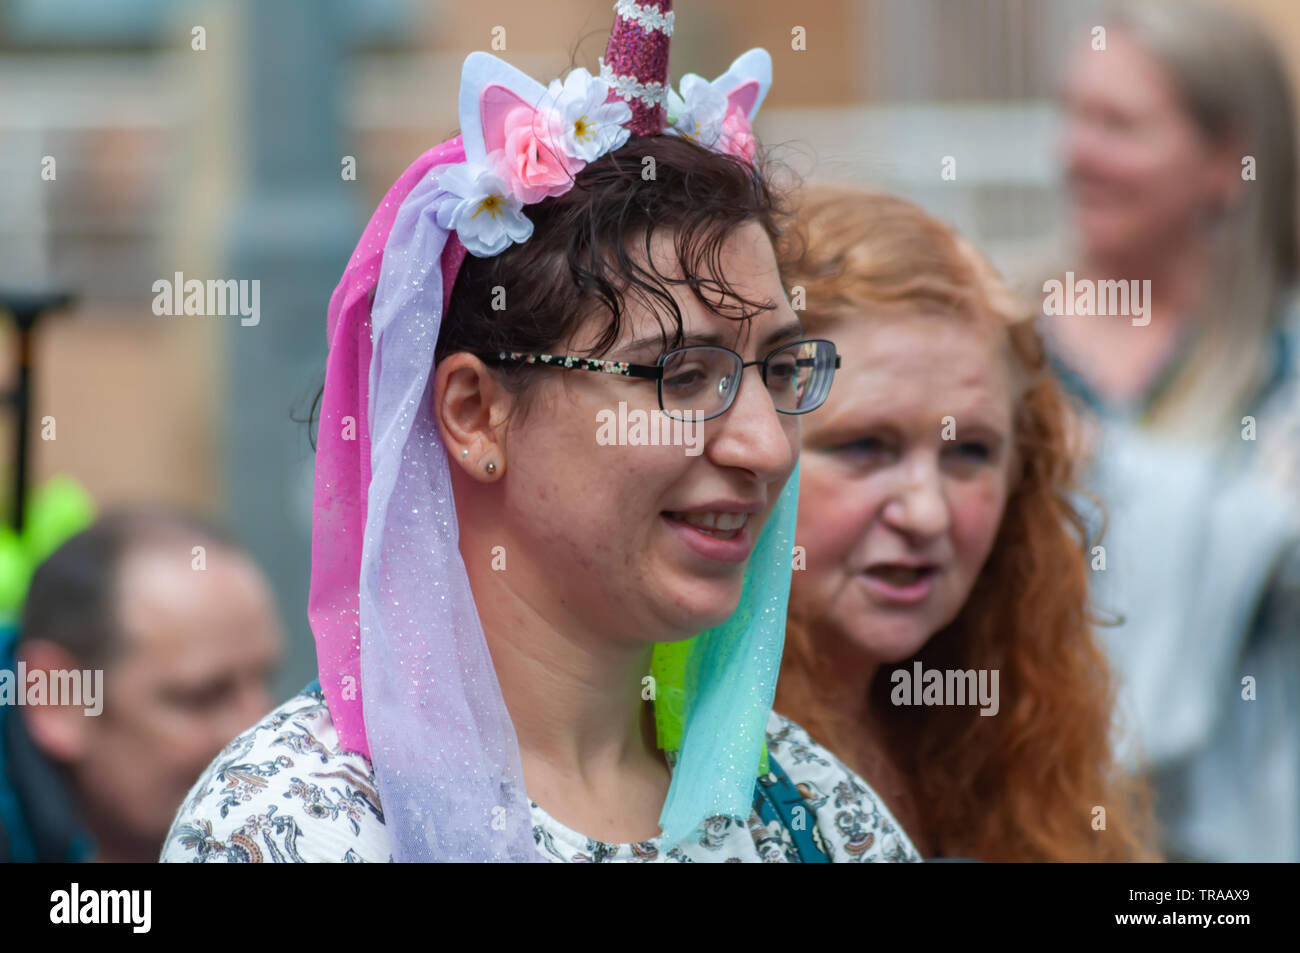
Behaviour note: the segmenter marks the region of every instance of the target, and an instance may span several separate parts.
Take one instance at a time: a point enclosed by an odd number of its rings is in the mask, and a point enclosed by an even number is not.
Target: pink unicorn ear
[[[495,56],[482,52],[474,52],[467,57],[463,66],[458,108],[466,160],[473,163],[482,163],[491,152],[505,145],[505,116],[521,105],[535,110],[543,101],[548,89],[539,83]]]
[[[738,88],[726,94],[729,106],[736,106],[748,117],[752,116],[755,111],[754,106],[759,96],[759,87],[757,81],[748,81]]]
[[[493,84],[483,89],[480,95],[480,117],[485,150],[487,154],[505,146],[505,117],[513,110],[521,105],[532,108],[531,104],[525,102],[517,93],[503,86]]]
[[[772,60],[766,49],[754,48],[738,57],[724,74],[710,84],[725,94],[729,105],[738,106],[751,121],[762,103],[772,82]]]

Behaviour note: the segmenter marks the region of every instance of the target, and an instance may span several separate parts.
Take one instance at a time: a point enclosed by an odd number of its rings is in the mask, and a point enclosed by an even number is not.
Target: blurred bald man
[[[0,860],[156,862],[168,828],[189,788],[226,743],[273,708],[269,682],[282,657],[284,638],[271,591],[257,566],[217,528],[192,515],[153,508],[116,512],[66,542],[34,573],[19,629],[14,661],[33,671],[103,670],[101,714],[84,705],[40,704],[0,708],[0,768]]]

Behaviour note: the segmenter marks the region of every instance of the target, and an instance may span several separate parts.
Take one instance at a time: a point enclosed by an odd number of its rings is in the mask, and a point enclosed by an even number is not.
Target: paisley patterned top
[[[327,707],[321,695],[304,691],[283,704],[225,747],[186,796],[164,844],[161,862],[389,862],[392,858],[371,764],[363,755],[342,751]],[[789,720],[773,712],[767,729],[768,755],[782,766],[807,804],[812,840],[834,862],[919,861],[919,855],[893,816],[865,782]],[[530,799],[537,850],[552,862],[793,862],[800,860],[789,829],[776,819],[765,824],[756,810],[744,825],[723,815],[708,820],[694,838],[663,852],[658,838],[631,844],[601,843],[564,826]]]

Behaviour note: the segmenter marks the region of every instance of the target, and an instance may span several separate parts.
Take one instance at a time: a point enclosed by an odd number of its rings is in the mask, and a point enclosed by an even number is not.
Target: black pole
[[[30,430],[29,410],[31,397],[34,329],[41,317],[49,311],[64,308],[72,301],[72,295],[65,292],[32,293],[0,290],[0,307],[11,314],[18,331],[18,376],[16,387],[8,397],[16,415],[11,523],[16,533],[21,534],[23,528],[28,479],[28,465]]]
[[[12,522],[15,532],[21,535],[24,527],[25,502],[27,485],[29,425],[29,411],[31,376],[31,348],[32,328],[36,315],[15,315],[19,328],[19,361],[17,386],[14,396],[14,408],[16,416],[15,436]]]

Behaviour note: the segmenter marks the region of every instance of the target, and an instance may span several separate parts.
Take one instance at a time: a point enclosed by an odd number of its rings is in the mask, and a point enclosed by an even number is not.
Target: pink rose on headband
[[[756,152],[756,145],[750,120],[743,109],[739,105],[731,104],[722,123],[719,147],[724,151],[752,163]]]
[[[510,111],[505,118],[505,145],[494,153],[493,158],[498,169],[508,180],[515,195],[525,204],[533,204],[547,197],[564,193],[571,187],[573,176],[586,165],[582,160],[568,157],[558,145],[552,129],[553,123],[547,114],[521,105]]]

